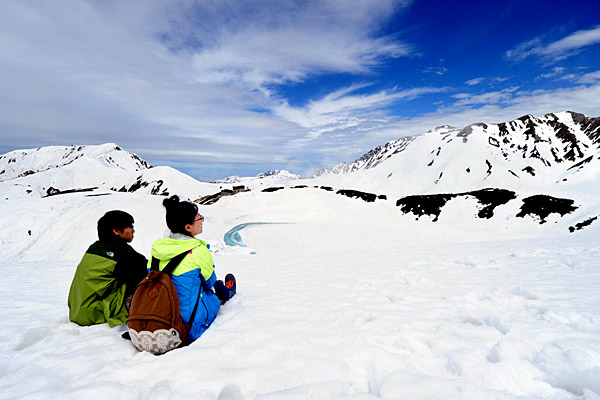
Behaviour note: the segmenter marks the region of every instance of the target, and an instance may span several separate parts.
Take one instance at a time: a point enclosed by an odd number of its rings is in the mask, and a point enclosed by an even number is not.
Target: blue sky
[[[600,4],[596,1],[480,1],[308,0],[304,1],[266,0],[94,1],[70,0],[52,1],[0,2],[0,154],[16,149],[53,145],[116,143],[155,165],[170,165],[201,179],[254,174],[270,169],[286,169],[302,175],[354,159],[376,146],[406,135],[421,134],[443,123],[460,127],[477,122],[499,123],[527,114],[538,115],[569,110],[600,117]]]

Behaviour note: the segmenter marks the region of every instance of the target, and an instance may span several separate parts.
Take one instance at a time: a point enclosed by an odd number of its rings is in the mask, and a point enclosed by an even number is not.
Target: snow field
[[[67,293],[78,260],[95,237],[95,222],[107,210],[119,208],[131,213],[136,221],[134,247],[148,257],[152,241],[162,236],[165,229],[161,197],[118,194],[90,198],[78,193],[28,201],[7,201],[0,210],[5,224],[1,229],[4,280],[0,292],[0,336],[0,399],[72,399],[121,398],[144,399],[399,399],[600,399],[600,251],[596,226],[571,235],[565,232],[563,221],[545,237],[536,221],[506,221],[506,234],[494,233],[491,221],[468,219],[470,209],[457,202],[437,224],[403,215],[389,201],[369,204],[318,190],[288,189],[273,193],[250,192],[223,199],[213,206],[200,206],[206,218],[202,239],[210,242],[219,278],[232,271],[238,280],[238,295],[223,307],[212,327],[193,345],[158,357],[136,351],[129,342],[119,338],[124,326],[111,329],[106,325],[83,327],[68,322]],[[248,248],[225,247],[222,234],[242,222],[286,222],[290,224],[250,226],[239,232]],[[454,216],[465,223],[459,226],[452,222]],[[25,233],[33,221],[32,237]]]

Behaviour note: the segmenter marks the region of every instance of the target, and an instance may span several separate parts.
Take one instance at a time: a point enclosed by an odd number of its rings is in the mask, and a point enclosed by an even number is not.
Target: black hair
[[[190,232],[185,229],[185,225],[189,224],[193,224],[198,212],[198,206],[192,202],[186,201],[180,201],[178,195],[174,195],[163,201],[163,205],[166,209],[166,222],[168,227],[172,233],[181,233],[189,236]]]
[[[124,231],[126,227],[132,227],[134,223],[134,220],[132,216],[126,212],[119,210],[112,210],[104,214],[98,221],[97,227],[99,240],[102,242],[115,240],[115,238],[118,238],[113,231],[114,228],[122,232]]]

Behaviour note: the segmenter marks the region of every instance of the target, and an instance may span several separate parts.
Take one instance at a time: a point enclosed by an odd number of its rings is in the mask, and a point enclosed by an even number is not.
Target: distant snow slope
[[[160,167],[154,168],[135,154],[125,151],[115,144],[109,143],[95,146],[55,146],[24,150],[16,150],[0,156],[0,198],[14,198],[41,197],[75,191],[101,192],[112,191],[139,191],[143,193],[163,195],[178,193],[193,198],[214,191],[214,185],[200,182],[170,167]]]
[[[286,170],[270,170],[259,174],[253,177],[248,177],[232,176],[222,179],[211,181],[214,183],[224,184],[245,183],[261,179],[274,180],[280,180],[299,179],[302,177],[299,175],[293,174]]]

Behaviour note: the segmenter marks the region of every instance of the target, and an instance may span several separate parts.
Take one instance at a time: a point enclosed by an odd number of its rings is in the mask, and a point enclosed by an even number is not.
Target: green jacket
[[[145,257],[134,250],[124,241],[116,240],[109,242],[96,242],[89,247],[78,266],[70,288],[68,299],[69,317],[72,322],[85,326],[108,322],[111,327],[125,323],[128,315],[124,302],[126,296],[134,292],[137,284],[147,274],[146,265],[147,261]]]

